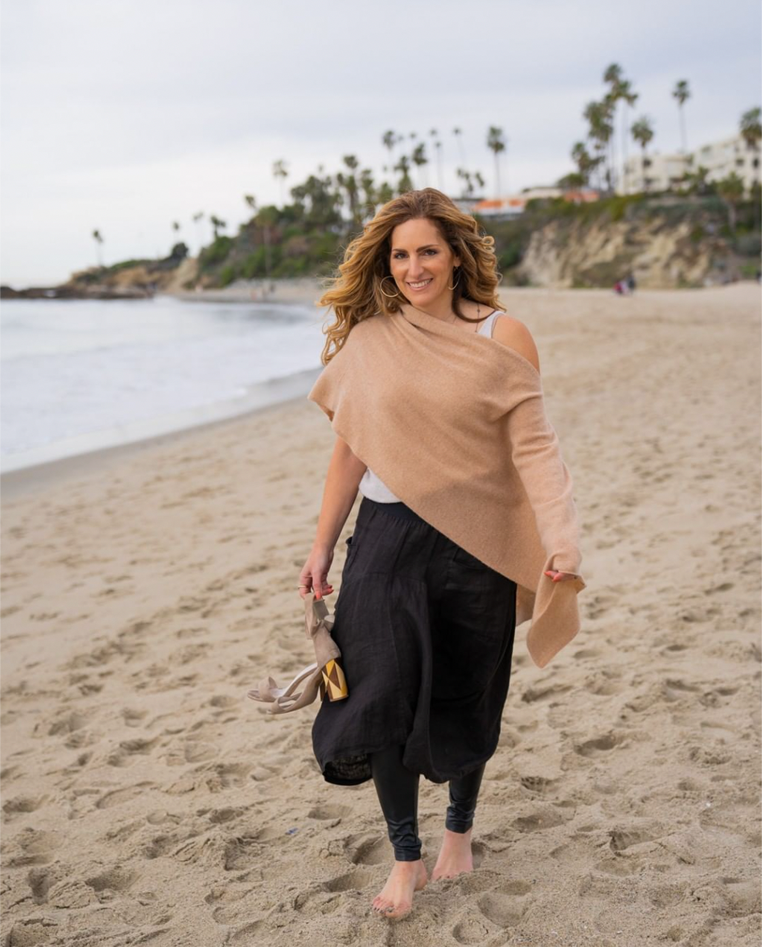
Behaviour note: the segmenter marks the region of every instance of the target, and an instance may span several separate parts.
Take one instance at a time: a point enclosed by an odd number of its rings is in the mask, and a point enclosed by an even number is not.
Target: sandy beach
[[[498,752],[488,764],[474,826],[475,871],[430,884],[416,895],[413,913],[397,925],[371,914],[370,903],[388,876],[392,854],[372,783],[344,788],[324,783],[311,751],[310,727],[318,706],[273,720],[244,695],[269,671],[282,684],[313,658],[304,633],[297,578],[313,539],[334,434],[319,407],[304,400],[74,465],[4,498],[2,522],[2,610],[3,946],[70,945],[81,947],[261,945],[283,947],[348,945],[630,947],[677,944],[693,947],[757,947],[760,941],[760,358],[760,286],[744,283],[704,290],[648,291],[623,299],[608,291],[506,290],[506,310],[529,325],[538,345],[547,406],[573,477],[583,536],[582,632],[542,671],[531,664],[520,625]],[[431,871],[443,831],[448,788],[421,780],[419,818],[424,860]],[[337,588],[359,496],[328,577]]]

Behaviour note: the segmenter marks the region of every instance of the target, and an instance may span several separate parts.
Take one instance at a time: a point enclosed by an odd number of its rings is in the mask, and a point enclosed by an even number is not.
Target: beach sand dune
[[[631,947],[655,944],[757,947],[760,937],[759,711],[760,707],[760,307],[758,286],[740,284],[702,291],[644,292],[625,299],[603,291],[510,290],[503,295],[509,312],[528,323],[538,343],[548,408],[574,479],[583,537],[582,632],[545,670],[531,664],[520,628],[498,752],[488,765],[475,823],[475,872],[430,885],[417,895],[413,914],[393,928],[370,912],[370,901],[384,883],[392,856],[372,784],[346,789],[324,783],[310,749],[313,708],[272,720],[243,695],[268,671],[281,682],[312,659],[296,585],[312,541],[333,437],[325,415],[305,400],[169,440],[7,500],[2,511],[3,945],[289,945],[563,945]],[[432,869],[443,830],[447,788],[421,780],[420,818],[425,860]],[[337,585],[357,505],[339,540],[330,579]]]

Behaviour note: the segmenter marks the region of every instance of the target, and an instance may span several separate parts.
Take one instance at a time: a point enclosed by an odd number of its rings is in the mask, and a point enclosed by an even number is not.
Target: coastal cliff
[[[759,268],[760,234],[752,201],[740,209],[735,226],[731,229],[726,208],[718,199],[690,200],[639,196],[635,198],[617,198],[584,207],[567,209],[547,204],[530,207],[522,219],[497,225],[494,231],[497,251],[505,284],[557,288],[607,288],[628,275],[634,276],[639,287],[657,289],[695,288],[755,277]]]

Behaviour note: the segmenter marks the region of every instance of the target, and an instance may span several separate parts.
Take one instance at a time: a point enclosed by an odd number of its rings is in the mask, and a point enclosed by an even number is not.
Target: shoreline
[[[0,472],[0,507],[47,487],[54,487],[73,477],[84,476],[107,469],[122,460],[156,448],[173,445],[186,438],[242,421],[292,408],[307,400],[305,393],[247,408],[209,420],[120,443],[32,464]],[[316,378],[320,369],[312,373]]]

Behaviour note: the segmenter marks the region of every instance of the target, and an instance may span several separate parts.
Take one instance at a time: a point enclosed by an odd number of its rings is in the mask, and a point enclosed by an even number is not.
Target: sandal
[[[294,711],[311,704],[319,692],[322,700],[327,696],[330,701],[337,701],[346,698],[349,693],[343,669],[339,661],[342,654],[330,634],[334,621],[334,616],[330,615],[323,599],[316,599],[313,592],[305,596],[305,616],[307,636],[313,640],[317,661],[301,670],[285,688],[279,688],[276,681],[270,676],[262,680],[258,687],[247,692],[247,698],[272,704],[266,711],[273,715]],[[301,691],[295,692],[302,682],[305,686]]]

